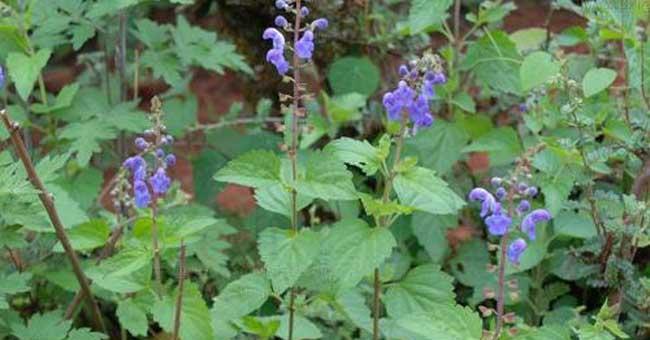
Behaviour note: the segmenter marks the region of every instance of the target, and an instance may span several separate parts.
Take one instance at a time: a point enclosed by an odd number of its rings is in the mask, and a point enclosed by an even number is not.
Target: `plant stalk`
[[[498,339],[502,329],[503,325],[504,307],[505,297],[505,275],[506,255],[507,247],[508,233],[505,233],[501,239],[500,244],[500,252],[498,274],[498,280],[497,303],[497,321],[494,335],[493,339],[496,340]]]
[[[38,196],[47,213],[50,220],[55,230],[56,235],[62,246],[71,265],[81,290],[85,296],[87,305],[91,313],[96,329],[105,333],[106,331],[98,304],[92,294],[89,281],[82,270],[80,262],[69,240],[62,222],[54,204],[52,196],[47,190],[37,173],[23,141],[19,135],[19,129],[18,125],[10,120],[4,108],[0,113],[0,116],[6,129],[9,133],[17,154],[21,161],[27,173],[28,178],[32,185],[39,191]]]
[[[185,245],[182,239],[181,244],[179,257],[178,292],[176,303],[175,313],[174,318],[174,327],[173,331],[172,340],[178,340],[181,321],[181,316],[183,300],[184,282],[185,277],[186,273],[185,262]]]

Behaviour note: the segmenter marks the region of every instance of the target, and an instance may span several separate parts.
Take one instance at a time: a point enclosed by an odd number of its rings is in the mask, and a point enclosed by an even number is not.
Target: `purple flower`
[[[159,195],[161,194],[165,194],[168,190],[170,186],[171,182],[170,178],[167,175],[164,168],[161,167],[156,171],[154,175],[150,177],[149,182],[154,193]]]
[[[517,189],[520,194],[521,194],[525,193],[528,188],[528,186],[527,184],[522,182],[517,185]]]
[[[310,13],[310,11],[308,7],[303,6],[302,8],[301,6],[300,13],[301,11],[301,16],[304,17],[308,16]]]
[[[134,156],[126,159],[123,163],[123,167],[129,170],[132,174],[136,172],[139,169],[146,166],[146,163],[144,159],[140,156]]]
[[[551,220],[551,214],[547,210],[543,209],[536,209],[524,217],[521,226],[522,231],[528,234],[529,238],[532,240],[534,240],[536,236],[536,224],[542,222]]]
[[[488,230],[491,235],[498,236],[504,235],[508,230],[512,223],[512,219],[507,214],[503,213],[500,207],[500,203],[497,203],[496,212],[485,219],[485,222],[488,227]]]
[[[428,99],[423,95],[419,95],[417,99],[413,101],[409,107],[409,115],[411,120],[416,126],[421,127],[426,127],[431,126],[433,122],[433,118],[430,111],[429,106]]]
[[[275,28],[268,28],[264,31],[263,35],[263,39],[266,40],[272,40],[273,42],[273,49],[275,49],[284,50],[285,44],[285,38],[283,34],[278,30]]]
[[[280,75],[285,75],[288,71],[290,66],[288,62],[285,58],[283,49],[272,49],[267,52],[266,60],[274,65]]]
[[[500,186],[503,182],[503,179],[499,177],[494,177],[492,178],[491,179],[491,185],[495,187],[496,187]]]
[[[517,212],[520,214],[522,214],[527,212],[531,209],[531,205],[529,201],[527,200],[521,200],[517,208]]]
[[[157,158],[162,158],[166,155],[165,154],[164,150],[160,149],[157,149],[155,154]]]
[[[487,216],[491,212],[495,212],[498,207],[496,200],[493,195],[486,190],[482,188],[474,188],[469,194],[469,199],[472,201],[478,201],[482,203],[482,207],[480,215],[483,217]]]
[[[406,76],[409,74],[409,70],[407,65],[401,65],[399,68],[398,72],[401,77],[405,77]]]
[[[519,264],[519,261],[521,256],[527,247],[527,244],[525,240],[521,238],[519,238],[510,244],[510,245],[507,250],[507,256],[510,262],[514,263],[515,264]]]
[[[313,43],[314,36],[312,31],[308,30],[304,32],[302,37],[296,42],[295,47],[295,51],[298,56],[303,59],[311,59],[313,54],[314,48],[314,41]]]
[[[165,159],[165,164],[169,167],[171,167],[175,165],[176,163],[176,159],[175,155],[171,154],[168,154]]]
[[[422,88],[422,95],[424,95],[427,99],[431,99],[435,98],[436,94],[434,84],[433,82],[424,80]]]
[[[311,25],[312,29],[324,30],[328,28],[329,24],[328,20],[325,18],[319,18],[312,22]]]
[[[522,113],[526,113],[528,111],[528,107],[526,103],[523,103],[519,104],[519,111]]]
[[[147,175],[147,168],[146,163],[145,165],[138,168],[133,172],[133,177],[134,181],[143,181],[146,179]]]
[[[397,89],[392,92],[387,92],[384,96],[383,100],[383,104],[388,114],[388,118],[391,120],[397,121],[401,120],[402,116],[402,111],[408,108],[413,100],[415,96],[415,92],[412,88],[408,86],[406,82],[400,81]]]
[[[134,191],[135,205],[139,208],[144,208],[148,206],[151,200],[151,196],[148,188],[145,182],[140,180],[134,181]]]
[[[281,27],[287,27],[289,24],[287,20],[284,16],[279,15],[275,18],[274,22],[276,26]]]
[[[163,145],[168,145],[173,144],[174,140],[174,139],[171,135],[167,135],[162,137],[161,141]]]
[[[501,200],[506,197],[507,193],[506,189],[504,187],[500,187],[496,190],[495,194],[498,200]]]
[[[530,186],[524,193],[525,195],[529,197],[533,197],[537,196],[538,192],[538,188],[533,186]]]
[[[1,65],[0,68],[0,88],[1,90],[4,86],[5,82],[5,77],[4,70]]]
[[[148,148],[149,147],[149,143],[143,138],[141,137],[137,137],[139,138],[136,138],[134,143],[137,149],[140,150],[144,150]]]
[[[275,3],[276,8],[279,9],[285,9],[289,6],[288,5],[285,0],[277,0]]]

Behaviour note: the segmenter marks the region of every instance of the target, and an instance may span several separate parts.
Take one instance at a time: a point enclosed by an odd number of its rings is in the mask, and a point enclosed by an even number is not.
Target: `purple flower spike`
[[[400,76],[403,77],[407,76],[409,74],[409,70],[407,66],[405,65],[401,65],[398,71]]]
[[[528,188],[528,185],[525,183],[519,183],[517,186],[518,192],[521,194],[525,193]]]
[[[311,23],[311,26],[313,29],[324,30],[328,28],[329,24],[328,20],[325,18],[321,18],[317,19]]]
[[[487,216],[489,212],[493,212],[497,209],[497,204],[496,200],[493,195],[486,190],[482,188],[474,188],[469,194],[469,199],[472,201],[478,201],[482,203],[482,207],[480,215],[483,217]]]
[[[285,75],[288,71],[290,66],[284,55],[284,50],[280,49],[272,49],[268,51],[266,56],[266,60],[274,65],[280,75]]]
[[[264,31],[263,36],[262,36],[264,40],[272,40],[273,42],[273,49],[278,49],[283,50],[285,46],[285,38],[283,34],[278,30],[275,28],[268,28]]]
[[[289,24],[287,20],[284,16],[283,16],[280,15],[275,18],[274,22],[276,26],[283,28],[283,27],[287,27]]]
[[[156,153],[156,157],[160,158],[164,158],[165,157],[165,153],[164,150],[160,149],[157,149],[155,155]]]
[[[150,186],[151,184],[152,189],[155,194],[165,194],[168,190],[171,184],[171,180],[167,175],[164,169],[161,166],[149,180]]]
[[[301,16],[304,17],[308,16],[310,13],[310,11],[308,7],[303,7],[305,6],[301,7]]]
[[[519,264],[520,258],[523,253],[527,247],[527,242],[523,239],[519,238],[512,242],[508,248],[507,252],[507,256],[510,262],[514,264]]]
[[[500,236],[506,234],[512,223],[512,219],[506,214],[502,212],[499,204],[497,204],[496,212],[492,215],[486,218],[485,222],[488,227],[489,234],[496,236]]]
[[[277,0],[275,3],[276,8],[279,9],[285,9],[289,6],[288,5],[285,0]]]
[[[146,163],[144,159],[140,156],[134,156],[126,159],[123,163],[123,167],[127,169],[132,173],[134,173],[139,169],[145,166]]]
[[[421,127],[426,127],[431,126],[433,122],[433,118],[430,111],[428,101],[424,95],[420,95],[416,100],[412,102],[409,108],[409,113],[411,121],[413,121],[416,126]]]
[[[408,108],[415,97],[415,92],[412,88],[408,86],[406,82],[402,81],[399,84],[397,89],[392,92],[385,93],[383,100],[383,104],[388,114],[388,118],[391,120],[397,121],[401,120],[403,110]]]
[[[303,36],[301,37],[295,45],[295,49],[296,53],[300,58],[305,59],[311,59],[313,54],[314,48],[314,43],[313,41],[314,37],[313,32],[308,30],[304,32]]]
[[[440,72],[441,73],[435,73],[433,79],[433,83],[437,85],[441,84],[445,84],[447,81],[447,79],[444,73]]]
[[[507,193],[506,189],[502,187],[500,187],[496,190],[495,194],[498,200],[501,200],[506,197]]]
[[[434,84],[433,82],[428,81],[424,81],[422,89],[422,95],[426,97],[428,99],[434,99],[436,95]]]
[[[520,214],[522,214],[528,212],[531,208],[530,202],[527,200],[522,200],[519,204],[517,208],[517,212]]]
[[[542,222],[549,221],[551,218],[551,214],[547,210],[543,209],[536,209],[524,217],[521,226],[522,231],[528,234],[529,238],[532,240],[534,240],[536,236],[536,224]]]
[[[151,201],[151,196],[148,188],[145,182],[140,180],[134,181],[134,193],[135,205],[139,208],[144,208],[148,206]]]
[[[134,143],[137,149],[142,151],[143,150],[147,149],[149,147],[149,143],[143,138],[141,137],[137,137],[139,138],[136,138]]]
[[[169,167],[171,167],[175,165],[176,163],[176,159],[175,155],[171,154],[168,154],[165,159],[165,164]]]
[[[0,68],[0,88],[1,90],[4,86],[5,82],[5,77],[4,70],[1,65]]]

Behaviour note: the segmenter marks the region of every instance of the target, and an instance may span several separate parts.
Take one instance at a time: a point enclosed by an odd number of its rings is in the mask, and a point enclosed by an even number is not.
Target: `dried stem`
[[[178,291],[174,319],[174,327],[173,331],[172,340],[178,340],[181,320],[181,314],[183,301],[184,281],[186,273],[185,272],[185,246],[183,240],[181,240],[181,244],[179,256]]]
[[[69,240],[64,227],[55,206],[51,195],[47,190],[41,180],[36,171],[23,141],[18,134],[19,130],[18,125],[10,120],[5,110],[0,111],[0,117],[9,133],[17,154],[24,166],[31,184],[39,191],[38,195],[55,230],[56,235],[62,246],[68,259],[71,264],[73,271],[86,298],[87,306],[91,312],[95,328],[105,333],[105,328],[99,307],[91,292],[90,284],[81,267],[80,262]]]
[[[496,340],[498,339],[502,329],[503,325],[504,308],[505,298],[505,273],[506,257],[508,234],[507,232],[501,237],[500,247],[500,251],[498,273],[498,280],[497,303],[497,309],[496,313],[497,321],[494,335],[493,339]]]
[[[300,62],[298,55],[294,51],[293,58],[293,74],[294,78],[293,87],[293,105],[291,125],[291,143],[288,152],[291,162],[292,179],[295,183],[297,179],[297,148],[298,120],[301,115],[300,110],[301,83]],[[290,291],[288,336],[288,340],[293,340],[295,309],[295,290],[291,286]],[[301,0],[296,0],[293,45],[296,46],[300,38],[301,24]],[[291,207],[292,211],[291,220],[291,226],[294,232],[298,232],[298,220],[297,193],[295,189],[291,190]]]

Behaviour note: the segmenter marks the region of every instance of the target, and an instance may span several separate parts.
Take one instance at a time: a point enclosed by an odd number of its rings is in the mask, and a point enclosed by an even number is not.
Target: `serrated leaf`
[[[452,304],[455,299],[454,288],[452,284],[453,278],[447,274],[441,271],[439,266],[431,264],[420,266],[410,270],[406,276],[396,284],[389,287],[383,299],[388,315],[393,318],[398,318],[407,314],[423,312],[431,312],[440,304]]]
[[[420,245],[424,248],[431,258],[434,263],[441,263],[444,259],[445,255],[449,252],[449,246],[447,236],[448,230],[458,226],[458,217],[455,215],[433,215],[421,212],[416,212],[411,219],[411,228]]]
[[[197,286],[191,282],[187,282],[183,291],[183,301],[181,310],[180,327],[180,338],[185,339],[208,340],[214,340],[214,336],[211,321],[211,317],[210,312]],[[155,321],[166,331],[171,332],[173,328],[173,319],[175,308],[175,297],[178,293],[178,288],[174,294],[174,298],[166,296],[161,300],[156,301],[152,309],[152,313]]]
[[[352,200],[357,199],[356,191],[352,182],[352,174],[348,171],[343,163],[329,153],[320,151],[314,151],[309,154],[306,161],[306,168],[304,177],[298,179],[295,187],[297,192],[304,195],[315,198],[320,198],[326,200]]]
[[[522,90],[527,91],[535,88],[546,83],[550,79],[560,71],[560,65],[554,61],[552,56],[545,52],[537,51],[525,57],[520,69],[520,74]]]
[[[282,184],[273,184],[275,185],[266,186],[255,190],[255,197],[258,205],[266,210],[278,213],[291,218],[292,212],[292,206],[290,189]],[[307,197],[303,195],[297,195],[297,209],[301,210],[311,203],[313,199],[311,197]]]
[[[345,163],[359,167],[366,175],[370,176],[374,175],[381,166],[384,159],[382,159],[379,150],[366,141],[360,141],[345,137],[333,141],[328,144],[325,150],[329,152]]]
[[[587,72],[583,79],[582,84],[583,92],[586,97],[590,97],[595,95],[603,91],[609,87],[615,80],[617,76],[616,71],[606,68],[593,68]]]
[[[94,332],[89,328],[77,328],[79,329],[74,329],[69,332],[66,340],[97,340],[108,339],[107,335],[98,332]]]
[[[17,91],[20,96],[24,101],[28,101],[30,95],[41,71],[46,65],[52,53],[52,51],[48,49],[43,49],[30,56],[20,53],[10,53],[7,58],[7,64],[8,72],[14,83]]]
[[[78,225],[68,230],[68,236],[74,249],[78,251],[87,251],[104,246],[110,235],[110,228],[104,220],[93,220],[88,222]],[[63,252],[63,249],[60,243],[57,243],[53,250],[57,252]]]
[[[335,95],[341,95],[349,93],[357,93],[369,97],[378,89],[380,81],[380,72],[376,65],[369,59],[365,57],[356,57],[348,56],[336,60],[330,67],[327,77],[331,87]]]
[[[61,131],[60,138],[71,139],[70,151],[77,153],[77,160],[80,166],[87,166],[93,154],[101,151],[100,142],[113,139],[118,135],[107,123],[99,119],[92,119],[81,123],[72,123],[67,126]]]
[[[437,304],[432,310],[426,313],[415,313],[402,316],[396,320],[396,324],[401,330],[400,334],[402,338],[412,340],[456,340],[481,339],[482,335],[482,321],[478,314],[472,311],[469,307],[455,306],[452,304]]]
[[[370,310],[366,304],[366,299],[360,291],[359,289],[349,289],[343,291],[336,296],[336,308],[341,310],[342,313],[358,327],[370,333],[372,332],[372,323]]]
[[[434,214],[454,214],[465,205],[464,200],[459,197],[455,192],[448,187],[447,183],[441,179],[431,170],[420,167],[415,167],[410,170],[395,177],[394,182],[394,188],[398,196],[401,203],[406,206],[411,206],[418,210],[428,212]]]
[[[32,316],[26,325],[19,323],[11,324],[12,334],[21,340],[62,340],[66,338],[68,331],[71,327],[72,321],[68,320],[63,320],[62,316],[57,311],[40,314],[36,314]]]
[[[255,150],[246,153],[228,163],[225,167],[221,169],[215,174],[214,179],[221,182],[226,182],[238,184],[255,188],[281,183],[280,172],[281,163],[280,158],[271,151],[261,150]]]
[[[520,139],[516,131],[510,127],[502,127],[500,128],[492,129],[487,133],[479,137],[469,145],[462,149],[463,152],[488,152],[491,166],[495,166],[508,164],[518,157],[522,151]]]
[[[292,287],[305,270],[309,267],[319,252],[320,242],[319,234],[307,229],[303,229],[297,233],[289,229],[267,228],[259,236],[258,242],[260,255],[270,278],[275,292],[280,294],[290,287]]]
[[[117,305],[116,314],[121,326],[134,336],[146,336],[148,328],[148,321],[145,310],[144,310],[130,299],[120,301]]]
[[[411,0],[411,7],[409,12],[408,23],[410,30],[410,34],[415,35],[426,31],[431,28],[435,29],[439,28],[448,15],[447,12],[448,8],[452,5],[453,0]]]
[[[229,283],[214,300],[213,306],[211,310],[213,317],[225,321],[229,321],[246,315],[260,307],[268,298],[272,292],[270,282],[263,273],[251,273],[245,275],[234,281]]]
[[[421,165],[432,169],[441,174],[447,174],[462,156],[462,150],[470,138],[460,124],[443,121],[437,121],[433,126],[423,131],[419,131],[417,135],[407,140],[407,154],[411,154],[412,149],[417,155]]]
[[[65,86],[58,94],[53,105],[52,106],[48,106],[41,103],[36,103],[31,106],[31,110],[35,113],[46,113],[65,108],[70,106],[79,89],[79,83],[74,83]]]
[[[388,202],[384,202],[380,199],[376,199],[369,195],[365,194],[360,194],[361,200],[365,210],[368,215],[379,217],[384,216],[388,216],[398,214],[402,214],[406,215],[410,214],[414,211],[414,207],[405,206],[393,201]]]

